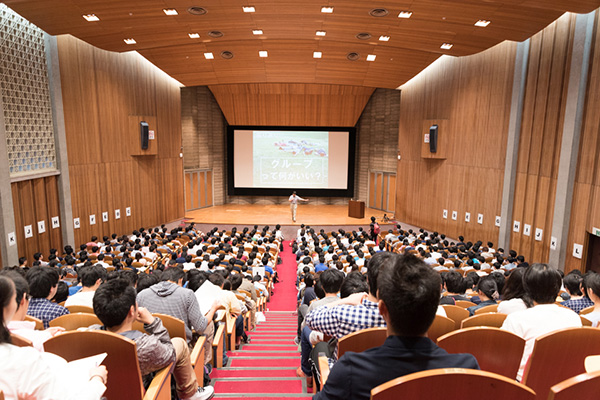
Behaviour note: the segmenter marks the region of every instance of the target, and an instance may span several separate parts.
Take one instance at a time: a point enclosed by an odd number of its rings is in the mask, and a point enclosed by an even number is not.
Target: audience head
[[[581,290],[583,279],[581,275],[574,273],[569,273],[564,277],[563,282],[565,288],[571,296],[580,296],[583,294]]]
[[[380,310],[385,318],[389,328],[393,334],[403,336],[424,336],[433,322],[438,307],[441,288],[441,279],[439,274],[417,257],[409,254],[396,257],[391,263],[380,270],[378,280]]]
[[[30,293],[33,298],[52,298],[56,292],[59,279],[59,275],[57,270],[49,267],[33,267],[27,272],[26,277],[30,287]]]
[[[378,275],[381,268],[385,265],[391,264],[399,256],[395,253],[389,252],[378,252],[368,260],[367,265],[367,279],[369,287],[369,292],[373,297],[377,297],[378,289]]]
[[[185,273],[182,268],[178,267],[170,267],[166,269],[165,270],[161,277],[161,281],[169,281],[175,283],[179,285],[182,285],[185,280]]]
[[[464,288],[465,284],[464,279],[461,274],[455,271],[449,271],[445,276],[445,283],[447,291],[451,293],[455,293],[459,294],[464,292]]]
[[[330,294],[339,292],[344,279],[344,275],[341,271],[334,269],[329,269],[324,271],[320,276],[319,280],[323,289],[325,293],[330,293]]]
[[[499,298],[498,290],[496,282],[492,276],[488,275],[481,278],[477,285],[477,289],[479,294],[484,296],[490,300],[498,300]]]
[[[527,268],[524,274],[523,279],[524,287],[527,293],[534,302],[538,304],[553,304],[561,288],[561,277],[557,270],[550,267],[546,264],[536,263]]]
[[[362,274],[354,272],[356,273],[349,273],[345,278],[341,286],[340,291],[340,297],[343,298],[347,297],[355,293],[364,293],[368,292],[369,288],[367,283],[364,278]]]
[[[118,278],[106,282],[99,287],[96,291],[93,300],[93,308],[95,313],[105,327],[110,328],[118,326],[124,322],[131,310],[137,308],[136,299],[136,290],[131,286],[127,280]]]
[[[529,308],[532,304],[525,290],[523,282],[523,277],[526,269],[522,268],[517,268],[513,269],[506,281],[506,282],[502,291],[502,300],[509,300],[517,298],[521,298]]]
[[[10,332],[7,327],[8,322],[12,319],[17,309],[16,298],[16,293],[15,286],[12,280],[6,276],[0,276],[0,306],[2,307],[3,315],[3,320],[0,326],[0,343],[11,343]]]

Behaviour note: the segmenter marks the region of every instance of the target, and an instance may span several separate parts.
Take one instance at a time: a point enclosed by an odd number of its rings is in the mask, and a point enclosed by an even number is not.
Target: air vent
[[[369,15],[373,16],[374,17],[384,17],[388,15],[389,13],[387,9],[381,8],[376,8],[369,11]]]
[[[205,8],[197,6],[191,6],[193,7],[189,7],[187,11],[191,14],[194,15],[204,15],[208,12],[207,11]]]
[[[347,59],[351,61],[357,61],[360,57],[359,53],[353,52],[347,54]]]
[[[235,56],[234,55],[231,51],[224,51],[221,53],[221,57],[225,59],[231,59]]]
[[[356,35],[356,38],[360,40],[367,40],[371,39],[372,35],[369,33],[365,32],[361,32]]]
[[[223,32],[215,30],[211,31],[209,31],[208,34],[211,37],[216,38],[220,38],[224,36]]]

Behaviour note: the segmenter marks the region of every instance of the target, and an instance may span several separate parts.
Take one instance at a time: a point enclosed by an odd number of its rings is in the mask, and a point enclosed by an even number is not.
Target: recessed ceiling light
[[[313,58],[322,58],[322,52],[316,51],[314,52],[313,53]]]
[[[256,29],[252,31],[253,35],[261,35],[263,34],[263,30],[259,29]]]
[[[193,39],[195,39],[200,38],[200,34],[198,33],[189,33],[188,36]]]
[[[388,41],[390,40],[390,36],[382,35],[379,37],[379,41]]]
[[[326,36],[326,31],[316,31],[316,36]]]
[[[178,15],[178,11],[177,13],[176,9],[163,9],[163,12],[167,15],[171,16],[176,15]]]
[[[387,9],[383,8],[376,8],[369,11],[369,15],[370,15],[374,17],[384,17],[388,15],[389,13],[389,11]]]
[[[441,45],[441,49],[449,50],[450,49],[453,47],[453,44],[449,43],[444,43]]]
[[[99,18],[94,14],[86,14],[88,15],[83,15],[83,17],[86,21],[91,22],[99,21]]]
[[[204,53],[204,55],[205,59],[209,60],[214,59],[214,56],[212,52],[208,52]]]
[[[124,39],[124,41],[125,43],[130,45],[132,44],[136,44],[136,40],[132,38],[126,38],[128,39]]]
[[[268,52],[266,51],[259,51],[259,57],[265,58],[268,57]]]
[[[256,11],[254,6],[243,6],[242,9],[243,7],[243,12],[248,13],[252,13]]]
[[[404,18],[406,19],[411,17],[413,13],[410,11],[402,11],[398,14],[398,18]]]
[[[375,61],[376,57],[376,55],[370,54],[368,54],[366,60],[369,61]]]
[[[203,15],[207,13],[207,10],[201,7],[197,6],[191,6],[193,7],[189,7],[187,11],[191,14],[194,15]]]
[[[487,27],[491,22],[492,21],[486,20],[478,20],[475,24],[475,26],[480,27]]]
[[[333,13],[334,7],[330,6],[324,6],[321,8],[321,12],[324,13]]]

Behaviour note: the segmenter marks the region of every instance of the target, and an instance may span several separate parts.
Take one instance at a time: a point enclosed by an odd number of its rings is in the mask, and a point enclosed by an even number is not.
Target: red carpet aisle
[[[296,303],[296,291],[295,286],[296,266],[295,257],[291,252],[288,242],[284,242],[284,251],[280,253],[283,263],[277,267],[280,281],[276,286],[271,301],[267,303],[266,322],[260,323],[255,331],[249,333],[252,343],[243,345],[239,351],[228,352],[229,360],[227,367],[213,371],[211,376],[215,391],[215,398],[256,400],[263,399],[275,400],[284,399],[311,399],[311,394],[307,392],[305,380],[297,377],[295,371],[300,364],[298,348],[293,342],[297,326],[297,318],[294,314]]]

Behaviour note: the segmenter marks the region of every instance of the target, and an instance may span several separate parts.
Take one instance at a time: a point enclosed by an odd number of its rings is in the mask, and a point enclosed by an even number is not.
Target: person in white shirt
[[[587,314],[584,314],[581,316],[591,321],[593,327],[598,327],[600,319],[600,274],[590,274],[586,276],[584,281],[588,296],[594,303],[594,307],[593,311]]]
[[[505,314],[513,314],[511,313],[525,310],[532,305],[531,301],[527,295],[523,285],[523,276],[526,268],[518,268],[513,270],[506,281],[502,291],[502,301],[499,303],[497,312]]]
[[[106,280],[107,274],[106,270],[102,267],[94,264],[93,266],[80,268],[79,273],[79,277],[81,278],[82,288],[81,290],[68,298],[65,303],[65,307],[76,305],[87,306],[93,309],[93,298],[96,290],[102,282]]]
[[[310,200],[308,199],[304,199],[297,195],[295,190],[289,198],[290,205],[292,217],[293,222],[296,222],[297,205],[299,201],[307,202]]]
[[[557,270],[553,269],[546,264],[533,264],[524,272],[523,281],[526,292],[533,302],[533,307],[508,315],[501,328],[517,335],[525,339],[526,343],[519,370],[517,376],[517,380],[521,381],[525,367],[532,353],[536,338],[557,330],[574,327],[581,327],[582,323],[578,314],[567,308],[554,304],[556,298],[560,290],[562,279]]]

